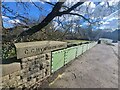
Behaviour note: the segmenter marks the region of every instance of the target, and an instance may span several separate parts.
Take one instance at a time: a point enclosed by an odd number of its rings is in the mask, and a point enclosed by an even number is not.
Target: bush
[[[3,60],[17,56],[16,55],[16,51],[14,45],[13,45],[9,43],[6,43],[2,44],[2,58]]]

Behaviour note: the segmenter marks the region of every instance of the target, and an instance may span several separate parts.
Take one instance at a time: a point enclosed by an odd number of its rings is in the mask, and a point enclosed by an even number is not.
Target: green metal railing
[[[90,42],[85,44],[69,47],[61,50],[55,51],[52,52],[52,61],[51,59],[52,63],[51,68],[51,70],[52,68],[51,73],[53,73],[68,63],[72,60],[73,60],[77,57],[85,52],[93,47],[98,43],[96,42]]]
[[[64,66],[64,49],[62,50],[60,50],[52,52],[52,69],[51,67],[52,71],[51,69],[52,73],[56,71],[62,67]]]
[[[86,50],[87,52],[87,44],[84,44],[82,45],[83,49],[82,47],[82,52],[83,54]]]
[[[76,57],[77,50],[77,46],[73,46],[75,47],[72,47],[65,49],[65,64],[69,63],[70,61],[75,59]]]
[[[76,57],[77,57],[82,54],[82,47],[83,49],[82,45],[78,45],[80,46],[77,46],[77,52]]]

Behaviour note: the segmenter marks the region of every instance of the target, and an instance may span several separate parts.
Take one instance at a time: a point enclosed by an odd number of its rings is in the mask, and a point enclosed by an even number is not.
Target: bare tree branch
[[[37,32],[38,31],[39,31],[44,27],[50,23],[58,14],[60,9],[61,9],[62,5],[64,2],[57,2],[50,13],[49,13],[43,21],[37,25],[34,26],[26,31],[23,32],[17,37],[21,38],[23,36],[28,36],[33,34]]]
[[[41,11],[43,8],[38,6],[31,0],[31,3]]]
[[[63,2],[58,1],[54,6],[51,12],[37,25],[35,25],[27,30],[22,32],[20,35],[19,34],[17,39],[19,39],[15,41],[17,42],[21,41],[21,38],[28,37],[35,33],[39,31],[51,22],[55,17],[65,15],[63,14],[67,14],[78,15],[78,14],[69,13],[76,8],[84,3],[85,2],[78,2],[66,10],[61,12],[60,13],[60,9],[64,6],[63,5],[66,0],[63,0]],[[12,10],[8,10],[8,8],[6,8],[8,11],[12,13],[14,11]],[[84,18],[86,21],[87,19],[81,15],[78,16],[80,16]],[[33,4],[36,6],[34,2]],[[17,17],[20,15],[16,16]]]
[[[67,14],[80,16],[81,17],[90,23],[92,22],[88,21],[90,20],[84,17],[84,16],[77,13],[65,13]]]
[[[54,6],[56,5],[50,2],[44,2],[53,6]],[[65,9],[69,9],[69,7],[63,5],[62,7],[67,8]]]
[[[84,3],[85,2],[77,2],[77,3],[72,6],[72,7],[65,11],[59,13],[60,16],[64,14],[69,13],[76,8]]]

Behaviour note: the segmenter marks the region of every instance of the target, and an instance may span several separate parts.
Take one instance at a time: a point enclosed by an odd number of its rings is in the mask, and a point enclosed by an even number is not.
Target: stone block
[[[14,72],[19,71],[21,70],[21,66],[20,63],[15,63],[17,62],[13,63],[7,64],[2,64],[2,76],[3,76],[14,73]]]
[[[10,88],[11,87],[17,87],[17,81],[14,80],[16,79],[10,79],[8,84]]]
[[[17,52],[17,59],[23,58],[36,55],[48,52],[59,49],[67,47],[67,42],[53,41],[39,41],[35,42],[29,42],[19,43],[15,43],[15,45]]]
[[[49,59],[48,61],[47,59],[46,64],[47,67],[51,65],[51,61]]]
[[[23,84],[23,82],[24,81],[21,80],[17,81],[17,87]]]
[[[20,71],[16,71],[16,72],[9,74],[9,78],[11,79],[15,78],[20,77]]]
[[[2,77],[2,82],[9,81],[9,75],[6,75]]]
[[[22,81],[23,83],[27,83],[28,79],[27,81],[27,77],[25,78],[23,78]]]
[[[2,82],[2,88],[9,88],[9,86],[8,81],[6,82]]]
[[[46,67],[45,70],[45,76],[49,76],[50,74],[50,67]]]

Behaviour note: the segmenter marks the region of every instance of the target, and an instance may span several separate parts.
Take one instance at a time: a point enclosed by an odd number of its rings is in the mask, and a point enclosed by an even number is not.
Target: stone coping
[[[2,76],[8,75],[13,73],[14,72],[21,70],[21,67],[19,62],[13,62],[15,63],[5,64],[0,64],[0,66],[2,69]]]
[[[67,47],[67,42],[55,41],[37,41],[35,42],[30,42],[16,43],[15,44],[17,55],[17,59],[19,59],[32,56],[36,55],[41,54],[55,50],[65,48]]]

